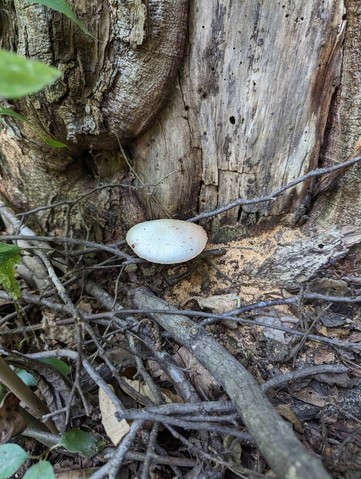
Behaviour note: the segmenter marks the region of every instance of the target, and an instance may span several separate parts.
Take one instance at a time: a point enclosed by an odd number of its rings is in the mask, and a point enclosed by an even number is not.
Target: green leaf
[[[97,453],[103,448],[106,443],[102,440],[86,432],[79,429],[74,429],[68,431],[64,433],[61,439],[60,444],[66,449],[70,452],[79,452],[87,457],[91,457]]]
[[[27,3],[34,4],[40,4],[57,11],[65,15],[69,18],[76,24],[77,24],[82,31],[87,34],[91,35],[87,29],[83,22],[80,21],[70,7],[68,3],[64,0],[26,0]]]
[[[34,387],[37,386],[37,381],[35,377],[30,373],[23,369],[16,369],[15,371],[17,375],[26,385],[30,387]]]
[[[60,77],[61,73],[56,69],[38,61],[34,60],[29,60],[23,57],[7,51],[0,49],[0,97],[7,99],[16,99],[36,92],[48,85],[54,82]]]
[[[46,363],[52,366],[61,373],[66,376],[67,376],[71,373],[71,369],[68,364],[67,364],[63,361],[57,358],[43,358],[45,359],[40,359],[41,362]]]
[[[42,136],[41,139],[49,146],[53,148],[67,148],[67,145],[57,140],[55,140],[50,137],[46,136]]]
[[[0,479],[7,479],[13,475],[25,462],[28,458],[28,455],[25,450],[16,444],[5,444],[0,446]]]
[[[14,118],[20,121],[26,121],[26,118],[22,115],[9,108],[0,108],[0,116],[9,116]]]
[[[33,465],[28,469],[23,477],[23,479],[54,479],[55,477],[54,471],[52,466],[51,463],[45,460],[40,460],[39,462]]]
[[[20,121],[28,123],[28,124],[34,135],[43,141],[44,143],[53,148],[65,148],[68,146],[61,142],[50,137],[37,128],[33,127],[29,121],[22,115],[9,108],[0,108],[0,116],[9,116],[14,118]]]
[[[20,262],[20,248],[17,246],[4,243],[0,243],[0,283],[4,288],[13,298],[15,300],[19,299],[20,295],[20,287],[19,283],[15,277],[15,269],[16,265]]]
[[[0,243],[0,266],[9,259],[16,257],[17,259],[17,256],[20,262],[20,258],[19,254],[21,250],[18,246],[5,243]]]

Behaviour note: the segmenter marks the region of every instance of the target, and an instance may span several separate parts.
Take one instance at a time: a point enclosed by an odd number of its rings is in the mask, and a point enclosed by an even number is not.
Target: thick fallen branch
[[[241,364],[237,361],[203,328],[186,317],[175,314],[149,313],[148,315],[159,323],[175,340],[189,349],[202,364],[224,388],[235,405],[249,431],[254,438],[262,454],[278,478],[293,479],[330,479],[320,460],[309,453],[296,437],[293,431],[278,415],[271,404],[263,393],[255,380]],[[140,287],[133,292],[133,301],[138,308],[143,310],[150,309],[165,310],[169,312],[172,308],[169,304],[155,296],[148,288]]]

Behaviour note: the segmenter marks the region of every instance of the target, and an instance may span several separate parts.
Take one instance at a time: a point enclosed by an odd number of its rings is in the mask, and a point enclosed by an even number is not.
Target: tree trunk
[[[224,204],[238,197],[249,198],[264,195],[321,164],[340,161],[351,152],[359,135],[357,90],[359,86],[357,46],[360,36],[357,20],[360,8],[356,0],[347,1],[346,8],[343,0],[271,3],[249,0],[238,2],[195,0],[187,4],[186,0],[152,0],[71,2],[73,9],[95,37],[86,36],[62,15],[40,6],[2,0],[0,6],[5,12],[1,46],[55,65],[64,73],[62,79],[41,93],[13,103],[13,108],[27,117],[32,127],[40,128],[69,146],[66,150],[52,150],[43,146],[28,127],[11,119],[1,134],[1,190],[10,202],[22,210],[61,203],[57,210],[43,209],[36,216],[39,226],[46,230],[57,231],[64,227],[65,215],[71,205],[67,226],[76,232],[92,226],[98,238],[123,238],[125,229],[139,220],[167,216],[185,218]],[[292,224],[306,214],[313,198],[314,182],[310,180],[286,192],[275,201],[233,209],[208,221],[206,225],[217,241],[249,235],[281,221]],[[326,206],[329,225],[335,210]],[[320,200],[315,212],[325,210],[325,201]],[[125,147],[127,161],[119,152],[119,143]],[[85,193],[87,198],[76,202]],[[185,57],[181,63],[185,43]]]
[[[339,78],[341,48],[344,31],[343,17],[344,9],[343,1],[278,3],[246,1],[242,2],[198,1],[190,3],[189,34],[185,60],[178,86],[170,102],[151,129],[132,143],[131,149],[137,171],[146,184],[155,185],[153,190],[162,206],[170,215],[186,217],[196,212],[218,207],[239,197],[250,198],[266,194],[317,166],[330,105]],[[219,240],[250,234],[261,221],[279,222],[281,217],[294,221],[303,213],[309,199],[311,184],[305,183],[280,197],[276,202],[234,209],[213,220],[213,230]],[[149,207],[153,215],[160,216],[164,212],[154,203]]]
[[[100,0],[73,3],[74,10],[87,26],[93,36],[87,36],[75,25],[58,13],[38,5],[30,5],[20,0],[15,0],[13,4],[5,0],[0,2],[5,21],[1,46],[15,50],[19,53],[54,65],[63,72],[62,79],[39,94],[14,102],[13,107],[27,118],[28,123],[19,128],[14,121],[9,121],[7,130],[2,133],[2,191],[17,208],[25,209],[67,202],[73,203],[86,193],[87,198],[72,208],[70,227],[75,230],[93,227],[98,231],[106,229],[109,237],[124,237],[124,229],[146,217],[131,187],[132,179],[125,161],[117,151],[120,144],[125,144],[148,128],[163,106],[177,74],[183,54],[187,23],[187,0],[175,0],[167,2],[155,0],[144,3],[139,0],[104,2]],[[56,210],[42,210],[38,218],[42,227],[53,231],[64,226],[66,204]],[[34,137],[34,128],[43,131],[68,145],[66,150],[49,150]],[[89,217],[95,220],[89,225]],[[110,187],[101,189],[106,183]]]

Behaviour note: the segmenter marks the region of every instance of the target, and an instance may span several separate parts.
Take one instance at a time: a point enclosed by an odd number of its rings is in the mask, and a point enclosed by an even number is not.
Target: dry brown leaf
[[[75,325],[66,325],[62,326],[57,324],[58,314],[44,308],[43,311],[42,322],[42,326],[44,331],[41,337],[47,345],[52,341],[56,344],[56,343],[61,342],[66,344],[70,346],[76,344],[75,331]]]
[[[287,345],[291,343],[294,339],[293,335],[285,333],[285,332],[277,329],[273,329],[273,327],[282,327],[293,328],[300,322],[295,316],[287,315],[282,315],[276,311],[270,311],[268,315],[261,315],[257,316],[257,321],[272,327],[267,327],[263,329],[263,335],[268,339],[276,341],[279,343]]]
[[[221,314],[234,309],[240,307],[241,303],[240,297],[235,294],[221,294],[217,295],[209,296],[205,298],[194,296],[190,298],[195,300],[202,309],[208,309],[215,313]],[[238,324],[230,319],[231,320],[223,320],[222,323],[226,326],[231,329],[237,329]]]
[[[303,434],[303,428],[301,423],[296,415],[288,404],[279,404],[276,408],[276,409],[280,416],[284,417],[285,418],[290,422],[293,424],[295,430],[300,433]]]
[[[102,418],[102,423],[106,432],[106,433],[115,446],[120,442],[120,441],[129,431],[130,427],[127,421],[123,418],[120,422],[117,418],[116,413],[116,409],[113,403],[103,390],[100,387],[99,392],[99,405]]]
[[[212,396],[214,392],[218,392],[220,388],[218,383],[215,380],[209,373],[200,363],[194,356],[191,352],[189,352],[184,346],[180,347],[175,355],[173,355],[173,359],[183,368],[186,368],[193,384],[198,393],[202,395],[207,397]]]
[[[167,397],[170,401],[172,403],[182,403],[184,402],[180,396],[167,389],[162,388],[161,391],[162,395]]]
[[[339,328],[336,327],[332,328],[328,328],[328,331],[327,336],[333,338],[345,339],[349,337],[349,330],[346,328]]]
[[[159,364],[159,363],[152,359],[150,359],[146,362],[148,370],[153,378],[157,378],[160,380],[158,381],[167,382],[171,382],[170,378],[169,377],[164,371]]]
[[[317,331],[318,334],[323,336],[328,337],[328,331],[327,327],[323,326],[320,326]]]
[[[55,478],[58,479],[88,479],[93,473],[97,471],[97,468],[88,468],[86,469],[81,469],[83,470],[77,469],[55,473]]]
[[[93,309],[91,303],[84,300],[80,300],[77,304],[77,308],[87,313],[92,313],[93,311]]]
[[[138,380],[132,380],[125,377],[122,378],[139,393],[144,396],[150,399],[151,399],[154,403],[155,399],[149,387],[145,383]],[[162,392],[163,399],[164,399],[166,403],[171,403],[173,402],[168,396],[163,393]]]
[[[0,443],[3,444],[7,443],[11,438],[16,436],[22,432],[26,427],[28,423],[23,417],[19,409],[20,400],[12,393],[8,392],[3,399],[0,405]]]
[[[57,428],[61,433],[65,431],[66,425],[65,421],[66,417],[66,413],[62,411],[65,406],[75,406],[76,402],[71,392],[72,386],[69,380],[65,377],[56,369],[52,366],[44,362],[35,360],[24,356],[15,356],[13,360],[9,355],[13,363],[31,373],[36,378],[38,391],[51,412],[59,411],[51,417]]]
[[[326,347],[321,346],[314,350],[312,356],[313,356],[313,360],[315,365],[326,364],[334,363],[337,361],[336,356],[336,354],[331,350]]]
[[[349,340],[352,344],[353,343],[361,342],[361,332],[355,332],[350,335]]]
[[[324,407],[331,402],[330,401],[327,397],[319,395],[312,387],[306,387],[301,390],[302,391],[293,392],[293,396],[298,399],[308,404],[311,404],[320,407]]]
[[[77,469],[61,472],[55,473],[55,478],[58,479],[87,479],[91,477],[98,469],[99,468],[86,468],[86,469],[79,470],[81,469]],[[117,479],[127,479],[129,476],[129,469],[127,468],[122,468],[122,469],[117,475]]]

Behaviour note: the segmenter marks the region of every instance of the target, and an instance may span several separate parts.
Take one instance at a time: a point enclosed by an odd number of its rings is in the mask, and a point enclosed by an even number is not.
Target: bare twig
[[[135,421],[131,426],[129,432],[123,439],[115,451],[113,455],[106,464],[96,471],[89,479],[101,479],[107,476],[110,479],[116,479],[118,472],[127,453],[132,445],[136,435],[143,425],[143,421]]]
[[[298,379],[306,378],[312,376],[320,374],[338,374],[345,373],[351,369],[341,364],[323,364],[321,365],[312,366],[300,369],[301,370],[285,373],[279,374],[268,380],[263,384],[262,384],[261,388],[264,392],[268,392],[270,389],[281,388]]]
[[[230,320],[236,323],[244,324],[252,326],[260,326],[264,328],[268,328],[278,330],[297,336],[303,337],[305,332],[289,328],[285,326],[263,323],[259,321],[235,317],[237,313],[250,312],[254,309],[262,309],[277,305],[298,305],[301,297],[296,296],[289,298],[266,301],[262,301],[234,310],[222,314],[216,313],[201,312],[192,310],[179,310],[174,307],[164,311],[156,308],[150,308],[146,310],[142,309],[124,309],[117,314],[127,314],[146,313],[170,315],[174,314],[202,318],[209,318],[197,323],[202,326],[206,326],[212,324],[225,320]],[[312,334],[308,334],[308,339],[329,344],[341,348],[354,351],[361,351],[361,344],[357,343],[351,343],[344,341]],[[302,298],[317,300],[322,299],[337,302],[338,299],[342,299],[344,303],[357,303],[361,302],[361,297],[351,298],[345,298],[334,296],[320,295],[312,293],[308,294],[303,294]],[[89,316],[89,320],[94,320],[107,315],[100,314]]]
[[[261,197],[250,199],[245,199],[239,198],[229,203],[228,204],[212,210],[204,212],[189,219],[189,221],[194,222],[223,213],[235,207],[256,204],[275,200],[277,197],[285,191],[309,179],[319,177],[335,171],[341,169],[349,167],[361,161],[361,155],[344,162],[330,167],[326,167],[313,170],[297,178],[275,190],[268,195]]]
[[[158,423],[154,423],[150,434],[149,441],[146,452],[145,460],[143,466],[142,474],[141,479],[147,479],[152,476],[151,475],[151,468],[153,461],[155,452],[157,436],[160,428],[160,424]]]
[[[181,442],[186,446],[188,450],[201,457],[209,461],[223,466],[231,470],[232,470],[232,465],[221,459],[204,451],[198,447],[194,445],[191,441],[188,440],[173,428],[167,424],[167,429],[171,432],[174,437]],[[244,473],[248,473],[246,477],[237,472],[237,476],[246,479],[251,477],[254,479],[264,477],[263,475],[252,472],[254,471],[249,471],[244,468]],[[223,478],[223,473],[219,476]],[[248,474],[252,474],[251,476]]]
[[[25,234],[20,235],[5,235],[0,238],[3,241],[10,241],[29,240],[42,242],[57,243],[64,243],[72,244],[86,248],[94,249],[98,251],[104,251],[112,254],[112,255],[120,257],[131,262],[143,262],[143,260],[138,259],[131,256],[123,252],[113,245],[106,245],[99,243],[89,241],[85,240],[79,240],[72,238],[63,237],[41,236],[36,236]]]
[[[178,366],[170,355],[170,354],[165,351],[159,350],[156,349],[147,331],[143,329],[141,336],[154,360],[158,362],[172,381],[175,389],[185,402],[197,402],[201,399],[194,387],[187,378],[185,372]]]

